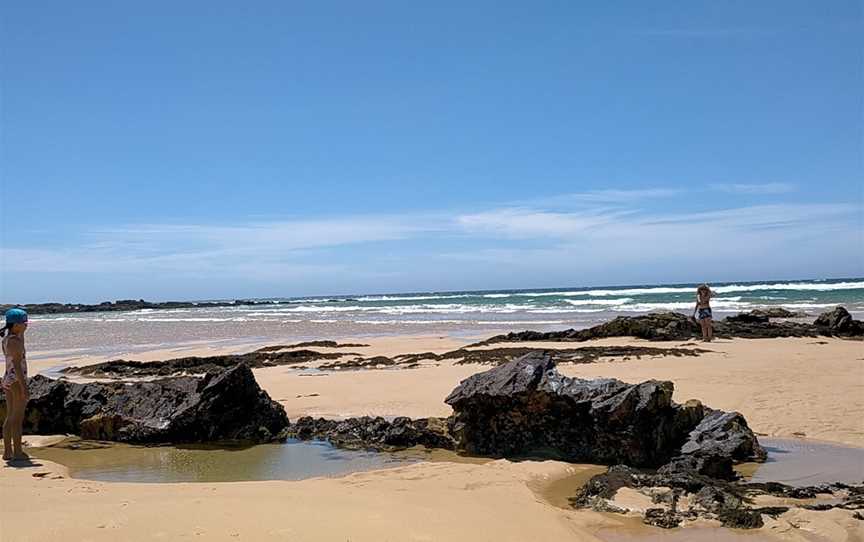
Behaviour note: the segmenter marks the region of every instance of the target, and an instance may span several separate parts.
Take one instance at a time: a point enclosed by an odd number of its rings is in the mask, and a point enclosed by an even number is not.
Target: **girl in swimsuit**
[[[696,305],[694,311],[694,315],[698,320],[701,326],[702,331],[703,341],[708,342],[713,341],[712,312],[710,306],[710,298],[715,296],[707,284],[702,284],[697,289],[697,294]]]
[[[12,308],[5,313],[5,325],[0,330],[0,337],[2,337],[2,349],[5,359],[5,372],[2,379],[2,386],[5,397],[6,409],[6,416],[3,424],[4,460],[24,460],[28,457],[22,450],[22,437],[25,406],[29,399],[26,354],[23,334],[27,328],[28,314],[22,309]]]

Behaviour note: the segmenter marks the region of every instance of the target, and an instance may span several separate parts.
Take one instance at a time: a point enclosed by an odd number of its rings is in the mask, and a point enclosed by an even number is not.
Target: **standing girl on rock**
[[[26,354],[24,339],[24,333],[27,328],[28,318],[27,313],[22,309],[14,308],[8,310],[5,314],[5,326],[0,329],[0,337],[2,337],[2,349],[5,359],[5,371],[2,381],[2,387],[5,395],[6,411],[6,417],[3,424],[4,460],[24,460],[29,457],[22,451],[22,436],[25,407],[29,399]]]
[[[697,294],[696,305],[694,311],[694,315],[698,320],[701,326],[702,331],[703,341],[709,342],[713,340],[712,311],[710,305],[710,299],[716,295],[712,292],[707,284],[702,284],[697,289]]]

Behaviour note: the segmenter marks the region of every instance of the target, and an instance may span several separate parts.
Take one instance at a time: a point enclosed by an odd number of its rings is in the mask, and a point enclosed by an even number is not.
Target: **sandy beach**
[[[788,512],[756,532],[733,531],[703,522],[670,532],[643,526],[634,518],[568,509],[561,488],[572,490],[579,479],[588,477],[591,468],[552,461],[425,462],[341,477],[288,481],[156,484],[84,481],[71,478],[63,466],[38,459],[33,467],[0,469],[2,488],[14,490],[17,499],[4,504],[0,518],[1,540],[158,540],[197,539],[216,540],[515,540],[750,540],[864,540],[862,523],[845,510]],[[695,357],[656,357],[559,366],[564,374],[582,377],[615,377],[632,383],[652,378],[673,380],[676,402],[696,398],[713,407],[742,412],[758,435],[804,437],[864,448],[864,342],[835,339],[796,339],[720,340],[710,344],[687,342],[710,351]],[[283,366],[255,370],[255,376],[264,389],[285,407],[291,420],[303,415],[337,418],[364,415],[448,416],[443,399],[463,378],[489,367],[429,361],[413,369],[378,369],[331,371],[298,370]],[[348,349],[367,355],[449,351],[473,341],[448,337],[416,336],[344,340],[368,343],[368,347]],[[105,358],[39,359],[36,371],[65,364],[95,363]],[[592,341],[592,345],[647,344],[634,338]],[[139,359],[162,359],[178,355],[178,350],[148,352]],[[213,349],[185,348],[180,355],[213,354]],[[561,348],[563,343],[519,343],[540,348]]]

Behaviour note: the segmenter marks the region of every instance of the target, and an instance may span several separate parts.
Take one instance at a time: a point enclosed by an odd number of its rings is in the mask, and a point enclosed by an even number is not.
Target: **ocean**
[[[530,329],[543,330],[587,327],[620,315],[632,315],[664,310],[692,313],[696,284],[663,284],[602,287],[477,291],[428,292],[330,297],[274,298],[272,305],[264,305],[48,315],[32,316],[33,325],[28,333],[28,348],[32,351],[55,354],[66,353],[127,354],[139,349],[162,348],[189,343],[285,341],[330,338],[359,337],[367,335],[432,334],[479,336],[501,331]],[[717,283],[710,285],[717,295],[712,302],[716,318],[757,308],[781,307],[814,316],[837,305],[843,305],[859,319],[864,315],[864,278],[853,279]]]

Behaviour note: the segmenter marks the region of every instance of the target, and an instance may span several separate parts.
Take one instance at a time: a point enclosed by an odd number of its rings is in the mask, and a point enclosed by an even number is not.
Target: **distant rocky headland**
[[[125,300],[107,301],[97,304],[46,303],[17,305],[13,304],[6,304],[0,305],[0,311],[4,312],[10,308],[17,307],[23,308],[30,314],[50,314],[125,311],[130,311],[144,309],[175,309],[209,307],[247,306],[252,305],[269,305],[292,302],[287,301],[259,300],[202,301],[197,302],[181,301],[151,302],[141,299],[139,300]]]

